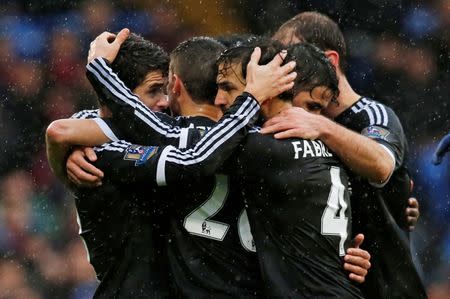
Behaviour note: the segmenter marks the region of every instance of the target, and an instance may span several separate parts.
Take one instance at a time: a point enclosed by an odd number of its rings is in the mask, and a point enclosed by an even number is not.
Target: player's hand
[[[66,165],[67,175],[70,181],[76,185],[80,187],[87,187],[92,188],[100,186],[102,183],[102,179],[104,175],[102,171],[97,168],[90,163],[96,161],[97,157],[93,149],[89,147],[82,148],[77,148],[72,152],[67,160]]]
[[[350,272],[349,276],[350,280],[352,280],[359,283],[363,283],[368,272],[371,266],[370,261],[371,256],[367,251],[360,248],[359,247],[362,243],[364,239],[364,234],[359,234],[354,238],[353,243],[354,243],[353,247],[347,249],[347,253],[344,257],[344,269]]]
[[[433,157],[432,161],[434,165],[439,165],[442,161],[443,158],[448,151],[450,151],[450,133],[447,134],[447,135],[443,137],[441,141],[439,143],[434,154],[433,153]]]
[[[420,215],[418,199],[412,197],[408,199],[408,206],[406,209],[406,211],[407,223],[409,231],[413,231],[418,221]]]
[[[91,42],[90,47],[88,54],[88,64],[95,58],[102,57],[106,59],[110,62],[113,62],[117,55],[122,44],[128,37],[130,33],[129,29],[125,28],[120,31],[117,35],[109,32],[104,32],[98,36],[95,40]]]
[[[323,126],[330,120],[320,115],[313,114],[306,111],[302,108],[296,107],[292,107],[282,111],[282,112],[268,120],[263,126],[261,133],[265,134],[272,133],[277,133],[273,136],[278,139],[291,138],[295,137],[313,140],[320,138]]]
[[[251,93],[258,101],[261,105],[266,100],[274,97],[285,91],[293,88],[295,79],[298,73],[292,71],[295,69],[295,61],[292,61],[282,66],[281,65],[288,52],[284,50],[275,56],[272,61],[265,65],[258,65],[261,55],[261,49],[257,46],[253,52],[250,60],[247,66],[246,84],[245,91]]]

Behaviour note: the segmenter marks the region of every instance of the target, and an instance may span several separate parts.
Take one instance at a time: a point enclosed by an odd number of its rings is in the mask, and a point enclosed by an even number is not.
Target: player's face
[[[243,77],[241,65],[240,63],[235,63],[226,66],[222,63],[219,67],[219,73],[216,80],[218,87],[218,92],[215,99],[215,105],[220,107],[224,111],[230,107],[233,103],[237,96],[238,96],[244,91],[245,87],[245,81]]]
[[[167,96],[165,92],[165,87],[167,80],[163,75],[161,71],[152,71],[147,74],[142,83],[137,86],[133,91],[134,93],[138,95],[141,100],[147,107],[153,111],[162,111],[168,108],[169,104]]]
[[[323,110],[327,107],[331,100],[331,94],[328,89],[324,86],[318,86],[313,89],[312,92],[308,91],[301,91],[294,97],[293,102],[293,106],[300,107],[311,113],[317,114],[321,114],[322,110]]]

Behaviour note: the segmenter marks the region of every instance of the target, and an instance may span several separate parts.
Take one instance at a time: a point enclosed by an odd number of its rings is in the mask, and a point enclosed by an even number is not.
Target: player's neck
[[[262,110],[266,119],[269,119],[275,116],[281,112],[292,107],[292,103],[288,101],[284,101],[277,98],[272,98],[274,99],[269,100],[263,104]]]
[[[185,116],[201,116],[206,117],[213,120],[217,122],[221,117],[222,116],[222,112],[220,108],[210,104],[197,104],[192,102],[186,105],[181,106],[180,108],[181,112],[180,115]]]
[[[341,74],[339,76],[339,85],[338,85],[340,93],[337,99],[339,103],[338,105],[334,103],[330,103],[328,107],[325,112],[329,117],[334,118],[336,117],[353,105],[354,103],[358,101],[361,96],[355,92],[349,83],[345,75]]]

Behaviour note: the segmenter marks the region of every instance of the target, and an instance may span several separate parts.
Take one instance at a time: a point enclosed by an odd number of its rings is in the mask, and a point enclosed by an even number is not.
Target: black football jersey
[[[116,184],[112,184],[106,180],[102,186],[94,189],[82,188],[75,188],[74,190],[80,234],[86,244],[89,260],[93,266],[100,284],[95,293],[94,298],[169,298],[169,273],[167,267],[167,257],[165,243],[166,234],[165,228],[158,225],[163,214],[163,208],[154,204],[162,202],[158,198],[160,194],[156,188],[144,188],[136,185],[120,186]],[[73,115],[72,118],[98,118],[98,110],[85,110]],[[111,163],[108,167],[115,167]]]
[[[169,261],[175,296],[194,298],[218,297],[250,298],[259,297],[262,289],[260,274],[242,198],[236,182],[224,175],[215,175],[203,176],[199,173],[195,182],[188,178],[181,178],[176,187],[167,188],[167,197],[163,200],[171,205],[167,220],[170,233],[167,241]],[[133,145],[117,140],[121,138],[134,142],[158,145],[172,145],[182,148],[190,148],[215,123],[204,117],[183,117],[173,118],[164,114],[152,112],[140,102],[112,71],[106,61],[99,58],[88,65],[88,77],[99,95],[113,112],[113,119],[106,119],[98,122],[106,135],[117,141],[97,148],[99,156],[99,168],[106,161],[115,162],[114,172],[104,173],[118,184],[127,184],[138,181],[142,177],[140,171],[147,160],[163,154],[161,147],[146,147]],[[228,121],[220,124],[231,130],[237,129],[237,125],[245,126],[241,121],[244,116],[248,121],[253,118],[248,116],[258,105],[254,98],[242,97],[230,111]],[[126,170],[120,166],[134,165],[136,169]]]
[[[190,175],[183,176],[181,172],[177,184],[168,188],[167,197],[161,200],[170,205],[168,217],[170,235],[167,240],[169,263],[172,276],[175,296],[191,298],[207,298],[212,296],[220,298],[259,298],[263,289],[252,237],[238,182],[225,175],[204,175],[197,173],[193,181]],[[110,180],[114,185],[144,184],[154,189],[158,177],[163,177],[157,171],[162,169],[157,162],[150,165],[149,161],[156,161],[165,155],[165,150],[174,146],[144,146],[134,145],[124,141],[120,141],[105,144],[95,149],[98,155],[97,167],[105,170],[105,180]],[[220,140],[234,131],[245,131],[246,123],[253,119],[258,107],[257,102],[249,96],[238,97],[236,102],[213,129],[215,139]],[[215,124],[212,120],[202,117],[190,117],[189,140],[193,141],[210,132],[208,128]],[[153,177],[148,175],[148,167],[152,167]],[[112,163],[114,168],[104,167]],[[246,117],[247,121],[241,122]]]
[[[242,189],[248,206],[249,218],[263,275],[266,285],[266,295],[270,296],[305,298],[362,298],[359,288],[349,280],[342,266],[342,259],[349,244],[351,233],[351,209],[347,185],[347,175],[340,162],[321,141],[294,139],[278,141],[271,136],[255,133],[250,134],[237,153],[238,175],[242,180]]]
[[[222,137],[214,143],[209,142],[214,136],[207,133],[197,144],[193,150],[186,152],[169,146],[164,150],[165,154],[160,156],[157,163],[164,163],[164,168],[160,167],[156,176],[158,184],[176,185],[187,174],[194,176],[198,173],[206,174],[216,171],[234,149],[239,147],[225,163],[220,171],[237,177],[247,205],[248,217],[259,261],[267,296],[307,298],[362,298],[359,288],[349,281],[342,267],[342,258],[348,245],[351,223],[351,212],[347,184],[347,176],[341,164],[322,142],[305,140],[289,140],[279,141],[270,136],[252,133],[238,146],[234,137]],[[208,151],[202,148],[207,145],[215,150]]]
[[[389,181],[383,186],[370,183],[366,180],[352,173],[350,178],[352,193],[351,198],[352,202],[354,223],[353,232],[365,234],[365,240],[362,247],[370,252],[372,266],[363,285],[364,291],[367,298],[426,298],[425,290],[413,263],[410,251],[409,235],[407,231],[405,211],[410,193],[411,180],[406,167],[407,153],[407,143],[401,123],[393,110],[378,102],[363,97],[336,118],[335,121],[348,128],[374,140],[384,147],[391,157],[395,167]]]

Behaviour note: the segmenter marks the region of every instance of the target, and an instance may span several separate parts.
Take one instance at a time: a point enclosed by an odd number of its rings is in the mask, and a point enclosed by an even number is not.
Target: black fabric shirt
[[[156,188],[144,188],[135,184],[123,185],[116,185],[106,179],[102,186],[94,189],[75,188],[74,192],[80,230],[80,235],[83,239],[87,248],[90,262],[94,267],[100,284],[95,293],[94,298],[169,298],[169,273],[167,267],[168,262],[165,243],[167,232],[167,228],[161,226],[165,218],[163,217],[165,208],[160,205],[161,192]],[[86,119],[98,117],[98,110],[83,110],[73,115],[72,118]],[[108,167],[114,167],[113,163]]]
[[[256,255],[253,251],[253,240],[248,225],[248,220],[238,183],[224,175],[205,175],[201,172],[191,175],[179,172],[177,183],[167,188],[167,197],[159,199],[170,206],[168,216],[168,228],[170,232],[167,242],[169,265],[173,280],[174,295],[187,298],[259,298],[263,291]],[[175,148],[171,146],[144,146],[134,145],[124,141],[119,141],[106,144],[96,148],[98,157],[97,166],[105,172],[105,179],[118,186],[133,184],[146,185],[153,189],[160,176],[157,169],[161,170],[159,159],[163,157],[166,149]],[[215,124],[212,120],[202,117],[179,118],[174,120],[189,127],[187,146],[204,147],[206,142],[198,144],[195,142],[203,135],[207,135],[216,140],[220,140],[229,133],[235,131],[240,133],[235,135],[237,143],[245,133],[246,126],[241,122],[244,116],[254,121],[256,117],[246,116],[251,110],[254,116],[259,106],[254,99],[248,96],[241,96],[214,128],[208,129]],[[241,109],[247,104],[252,110]],[[220,147],[216,147],[216,151],[221,151]],[[206,145],[207,151],[212,148]]]

